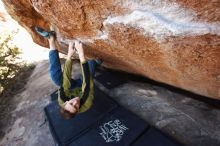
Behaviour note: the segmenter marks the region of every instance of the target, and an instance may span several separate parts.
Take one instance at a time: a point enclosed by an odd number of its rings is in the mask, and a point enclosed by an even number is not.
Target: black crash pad
[[[119,73],[103,68],[98,68],[97,70],[94,78],[105,87],[109,89],[111,89],[123,84],[127,82],[127,79],[123,77],[123,75]]]
[[[183,146],[183,145],[179,143],[167,135],[166,135],[160,131],[155,128],[152,127],[144,133],[140,138],[138,138],[136,142],[131,145],[133,146]]]
[[[63,145],[72,146],[101,146],[105,145],[110,146],[148,146],[146,145],[155,146],[182,146],[171,138],[158,130],[150,126],[144,121],[132,113],[126,110],[120,106],[111,99],[104,93],[95,86],[95,98],[93,107],[88,111],[84,113],[78,115],[72,119],[68,120],[63,119],[60,115],[60,108],[56,100],[54,101],[45,108],[45,112],[48,120],[51,132],[57,144],[63,146]],[[55,91],[50,97],[57,100],[57,95]]]
[[[94,123],[99,120],[109,112],[118,106],[114,101],[107,97],[103,92],[96,88],[95,89],[95,98],[93,106],[91,109],[84,113],[79,114],[73,118],[69,120],[66,120],[61,117],[60,112],[60,108],[57,102],[58,101],[54,101],[46,107],[45,106],[45,111],[49,124],[51,131],[52,134],[54,138],[58,145],[67,145],[71,142],[76,138],[90,130]]]
[[[74,140],[70,145],[71,146],[105,146],[103,145],[110,146],[128,146],[136,139],[146,130],[149,128],[148,124],[144,121],[132,113],[128,111],[121,107],[118,107],[104,116],[101,120],[97,121],[95,125],[88,131],[81,136]]]

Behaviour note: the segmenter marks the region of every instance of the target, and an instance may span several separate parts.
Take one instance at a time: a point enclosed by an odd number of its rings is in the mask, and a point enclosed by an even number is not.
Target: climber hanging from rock
[[[56,85],[60,86],[59,90],[58,91],[58,102],[61,107],[61,114],[67,119],[74,117],[77,113],[79,113],[87,111],[92,106],[94,97],[94,92],[93,85],[94,87],[93,79],[95,72],[96,67],[101,64],[101,60],[91,60],[87,61],[84,55],[84,49],[83,44],[79,41],[75,41],[75,47],[79,56],[80,64],[81,62],[82,75],[82,79],[79,79],[75,80],[71,79],[71,75],[73,62],[72,58],[71,58],[74,53],[74,43],[70,41],[68,50],[67,59],[65,62],[63,74],[62,71],[58,51],[55,46],[55,32],[53,31],[46,31],[42,28],[36,27],[36,31],[42,36],[48,39],[50,48],[49,56],[50,68],[50,74],[51,78]]]

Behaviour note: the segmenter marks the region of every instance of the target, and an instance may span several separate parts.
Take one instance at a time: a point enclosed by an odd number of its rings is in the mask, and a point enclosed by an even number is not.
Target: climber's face
[[[65,102],[64,107],[64,109],[72,114],[75,114],[79,112],[80,102],[80,98],[78,97],[76,97],[70,100]]]

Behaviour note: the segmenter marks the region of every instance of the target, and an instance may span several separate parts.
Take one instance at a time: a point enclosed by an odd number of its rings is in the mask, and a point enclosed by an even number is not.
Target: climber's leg
[[[55,46],[55,32],[53,31],[47,31],[42,28],[36,26],[35,29],[38,34],[48,39],[50,48],[49,56],[50,68],[49,67],[50,75],[52,80],[56,85],[61,86],[63,81],[63,79],[61,65],[59,57],[58,51]]]
[[[54,83],[59,86],[61,86],[63,81],[63,75],[61,67],[60,58],[59,60],[59,55],[58,51],[55,46],[55,36],[53,35],[51,35],[48,40],[49,42],[50,50],[49,54],[50,70],[49,68],[51,78]]]
[[[96,68],[102,64],[102,61],[99,59],[95,59],[97,60],[90,60],[88,61],[90,69],[90,74],[91,72],[92,77],[94,77],[96,69]]]
[[[63,79],[61,65],[59,57],[58,51],[54,49],[52,49],[51,51],[50,49],[49,55],[50,69],[49,67],[50,75],[52,80],[56,85],[61,86],[63,81]]]

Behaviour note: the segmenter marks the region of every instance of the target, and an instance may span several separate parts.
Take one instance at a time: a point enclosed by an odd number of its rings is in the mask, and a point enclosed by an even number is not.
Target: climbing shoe
[[[55,32],[53,31],[47,31],[40,27],[37,27],[36,25],[35,29],[38,34],[48,39],[49,39],[51,35],[55,35]]]
[[[95,59],[96,64],[100,66],[103,62],[102,60],[98,58],[99,59]]]

